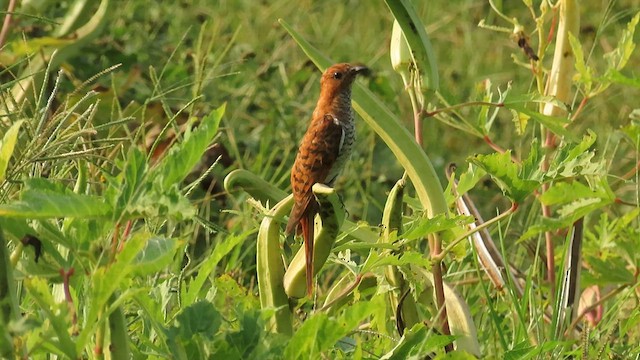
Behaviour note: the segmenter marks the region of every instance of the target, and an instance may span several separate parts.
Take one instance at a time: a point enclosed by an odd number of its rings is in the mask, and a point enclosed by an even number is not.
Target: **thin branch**
[[[16,5],[16,0],[10,0],[8,7],[3,24],[2,28],[0,31],[0,48],[4,47],[5,42],[11,23],[12,16]]]

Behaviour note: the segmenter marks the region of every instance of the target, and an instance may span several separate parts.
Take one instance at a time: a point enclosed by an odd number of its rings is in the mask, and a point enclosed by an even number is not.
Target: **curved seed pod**
[[[431,45],[429,37],[422,22],[410,0],[385,0],[386,4],[401,28],[406,38],[406,46],[411,49],[411,56],[416,69],[420,73],[418,77],[424,87],[420,87],[420,92],[424,92],[428,90],[437,90],[439,85],[439,80],[435,55]]]
[[[240,190],[244,191],[256,199],[262,202],[277,202],[283,199],[287,194],[275,186],[247,170],[241,169],[237,169],[230,172],[224,179],[224,187],[227,192],[232,192],[235,190]],[[348,237],[354,238],[364,242],[370,242],[378,236],[367,227],[360,226],[345,219],[343,223],[344,232],[348,234]]]
[[[352,275],[342,276],[339,281],[334,284],[328,292],[323,305],[320,311],[330,314],[343,306],[353,299],[353,294],[356,289],[361,292],[376,287],[378,284],[376,277],[371,274],[365,274],[354,278]]]
[[[445,282],[444,285],[444,290],[447,313],[451,334],[457,337],[455,341],[456,349],[465,351],[478,357],[481,357],[480,348],[477,337],[477,330],[468,305],[463,297],[451,286]],[[433,292],[433,274],[422,268],[418,267],[412,267],[413,272],[420,276],[430,285],[421,296],[426,295],[427,302],[431,302],[435,295],[427,292]]]
[[[390,44],[390,58],[393,69],[401,76],[405,87],[408,87],[411,76],[410,72],[410,68],[412,64],[412,58],[410,50],[407,44],[406,39],[398,21],[394,19]]]
[[[314,242],[314,276],[318,273],[326,261],[333,247],[341,225],[345,217],[344,207],[334,189],[317,183],[312,188],[320,207],[319,215],[316,219],[315,223],[316,229],[314,233],[316,234]],[[284,286],[286,294],[290,297],[297,298],[301,298],[306,295],[305,258],[304,249],[300,249],[294,257],[284,276]]]
[[[292,334],[292,316],[288,302],[288,298],[284,291],[283,281],[284,273],[284,263],[282,257],[280,246],[281,219],[290,212],[293,201],[291,194],[274,206],[267,214],[261,223],[257,238],[257,275],[260,300],[262,309],[275,309],[275,315],[266,323],[270,330],[279,333]]]
[[[419,322],[419,318],[415,302],[412,296],[405,296],[404,301],[400,302],[400,297],[406,292],[407,286],[402,274],[396,266],[388,266],[385,270],[386,279],[395,290],[390,293],[390,302],[393,309],[396,309],[396,324],[403,324],[403,326],[398,326],[398,331],[402,334],[405,327],[411,327]],[[383,228],[381,239],[382,242],[391,242],[390,236],[393,231],[397,231],[398,235],[402,230],[402,211],[405,182],[404,177],[398,180],[388,195],[383,212],[382,221]],[[397,308],[401,305],[401,309]]]

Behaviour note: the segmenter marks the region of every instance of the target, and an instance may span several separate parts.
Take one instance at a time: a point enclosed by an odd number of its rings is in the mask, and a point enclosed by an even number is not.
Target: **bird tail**
[[[302,230],[303,239],[305,248],[306,272],[306,277],[307,295],[311,297],[313,289],[313,285],[314,263],[313,259],[314,251],[314,216],[313,212],[309,212],[300,218],[300,223]]]

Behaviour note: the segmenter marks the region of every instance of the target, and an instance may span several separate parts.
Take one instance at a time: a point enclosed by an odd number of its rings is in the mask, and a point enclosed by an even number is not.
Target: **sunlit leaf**
[[[627,25],[626,29],[622,33],[619,38],[618,43],[615,49],[605,54],[604,58],[607,62],[610,68],[619,70],[625,67],[635,48],[635,44],[633,40],[636,26],[640,20],[640,11],[631,20]]]
[[[429,234],[464,226],[474,221],[473,217],[460,215],[449,217],[441,214],[431,218],[420,218],[408,229],[402,234],[402,238],[408,241],[423,238]]]
[[[495,153],[487,155],[477,155],[471,158],[470,161],[484,170],[490,175],[505,194],[514,201],[518,203],[522,201],[534,191],[540,184],[539,182],[521,177],[520,172],[520,166],[512,161],[510,150],[503,153]]]
[[[579,200],[593,199],[597,201],[604,200],[612,201],[607,191],[601,188],[593,189],[577,181],[572,182],[562,182],[556,183],[552,186],[539,197],[539,199],[543,204],[547,205],[564,204],[573,202]]]
[[[0,141],[0,182],[4,181],[9,161],[13,153],[14,148],[17,140],[20,128],[24,120],[14,122],[5,133],[3,137],[2,141]]]
[[[588,66],[585,62],[583,49],[581,44],[579,40],[571,33],[569,33],[569,39],[572,50],[575,56],[576,61],[575,66],[577,71],[580,76],[580,80],[585,86],[584,92],[589,94],[591,90],[593,82],[593,69]]]

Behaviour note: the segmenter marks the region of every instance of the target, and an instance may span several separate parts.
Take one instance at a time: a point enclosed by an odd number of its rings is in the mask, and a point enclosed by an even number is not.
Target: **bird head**
[[[321,90],[323,93],[334,94],[338,94],[351,89],[351,86],[358,75],[369,75],[369,70],[366,66],[359,64],[340,63],[330,66],[323,74],[321,80]]]

